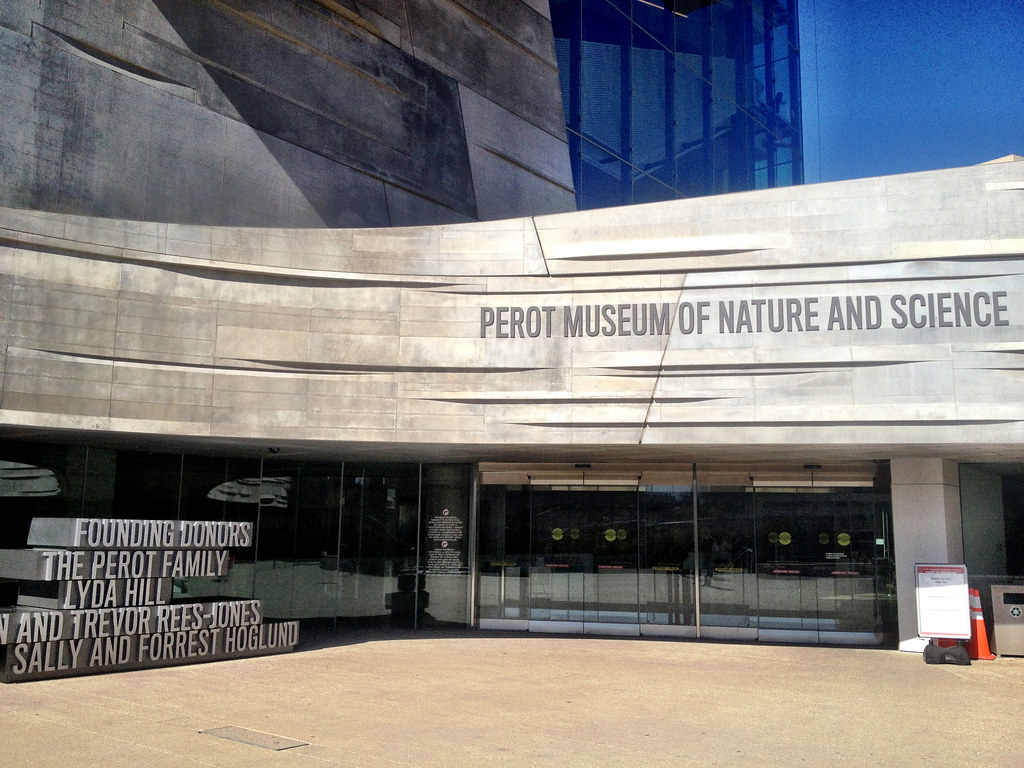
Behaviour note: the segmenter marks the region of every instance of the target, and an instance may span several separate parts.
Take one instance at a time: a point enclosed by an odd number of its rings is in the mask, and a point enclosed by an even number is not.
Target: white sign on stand
[[[971,636],[970,607],[966,566],[959,564],[916,564],[916,587],[919,636],[925,638],[969,640]]]

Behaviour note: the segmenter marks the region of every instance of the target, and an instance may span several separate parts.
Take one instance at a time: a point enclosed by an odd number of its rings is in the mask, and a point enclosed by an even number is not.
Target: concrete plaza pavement
[[[926,665],[920,655],[887,650],[640,639],[501,634],[476,631],[390,632],[307,632],[295,654],[0,686],[0,763],[9,767],[262,766],[376,768],[479,766],[673,766],[977,766],[1018,768],[1024,764],[1024,658],[1001,658],[965,666]]]

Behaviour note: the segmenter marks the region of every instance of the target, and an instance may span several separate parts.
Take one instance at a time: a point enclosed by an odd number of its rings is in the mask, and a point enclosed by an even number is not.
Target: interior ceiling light
[[[716,4],[720,0],[662,0],[662,5],[668,10],[679,16],[685,17],[689,14],[701,8],[710,6]]]

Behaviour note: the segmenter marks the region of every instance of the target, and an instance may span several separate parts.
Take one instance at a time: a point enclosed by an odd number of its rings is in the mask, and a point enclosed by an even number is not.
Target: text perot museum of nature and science
[[[513,339],[518,338],[568,338],[610,336],[661,336],[675,333],[690,334],[796,333],[858,330],[987,327],[1009,326],[1007,291],[947,292],[899,294],[884,298],[874,295],[784,298],[726,299],[652,303],[653,302],[548,306],[480,306],[479,338]]]
[[[231,551],[252,546],[252,522],[36,518],[32,522],[27,545],[35,549],[0,551],[0,576],[19,581],[18,607],[0,612],[0,650],[4,683],[254,656],[293,650],[298,641],[298,621],[264,623],[262,601],[255,599],[229,599],[188,602],[172,600],[173,580],[197,577],[227,576]]]

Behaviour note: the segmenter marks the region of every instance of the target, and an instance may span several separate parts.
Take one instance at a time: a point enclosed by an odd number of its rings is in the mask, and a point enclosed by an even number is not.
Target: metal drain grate
[[[280,751],[308,745],[310,743],[234,726],[226,726],[199,732],[206,734],[271,750]]]

